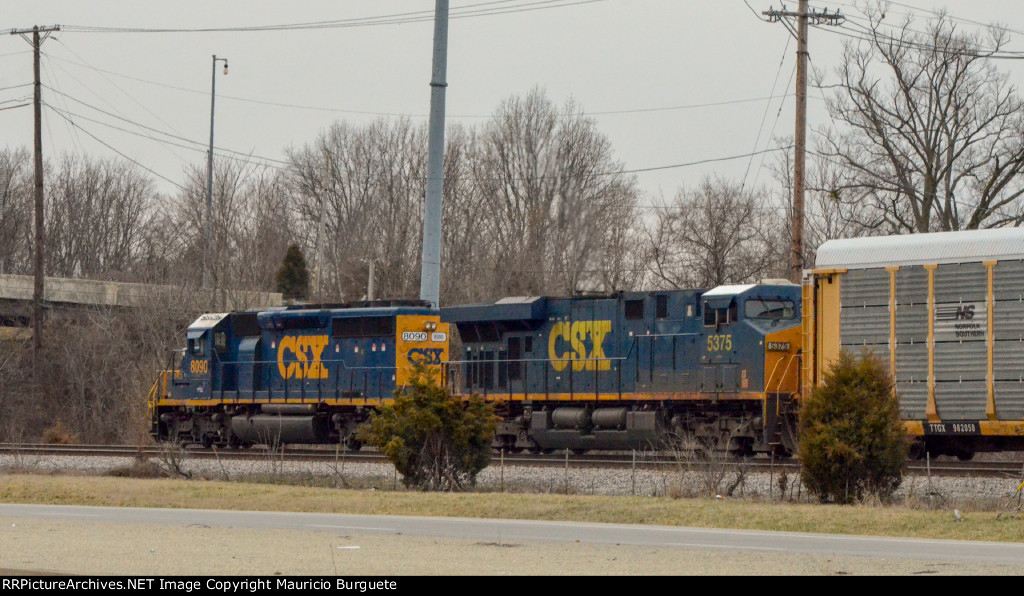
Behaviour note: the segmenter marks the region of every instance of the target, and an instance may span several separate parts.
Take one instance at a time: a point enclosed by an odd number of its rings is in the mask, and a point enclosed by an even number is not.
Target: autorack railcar
[[[1008,228],[827,241],[818,249],[815,268],[804,281],[803,387],[809,388],[820,382],[823,373],[843,349],[872,351],[889,365],[908,433],[915,438],[916,454],[951,455],[966,460],[981,451],[1024,450],[1024,228]]]

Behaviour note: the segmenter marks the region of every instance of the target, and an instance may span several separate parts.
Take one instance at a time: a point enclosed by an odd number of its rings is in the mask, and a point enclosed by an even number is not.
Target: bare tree
[[[32,233],[32,200],[31,161],[28,152],[23,149],[14,150],[6,149],[0,152],[0,273],[24,273],[28,272],[30,255],[27,243]]]
[[[242,160],[227,159],[215,161],[211,207],[212,228],[211,247],[208,252],[205,245],[207,174],[205,167],[195,166],[188,168],[185,188],[176,199],[175,206],[154,223],[154,231],[164,243],[170,243],[174,248],[158,243],[148,244],[146,254],[158,262],[162,259],[169,259],[179,268],[178,283],[198,284],[205,262],[209,259],[213,286],[215,290],[236,289],[273,291],[275,273],[294,233],[287,202],[288,196],[282,175],[274,168]]]
[[[850,170],[855,187],[882,214],[886,230],[898,233],[969,229],[1021,224],[1024,218],[1021,201],[1024,160],[1024,105],[1006,73],[997,69],[989,59],[1008,43],[1007,31],[993,27],[980,34],[962,32],[951,18],[940,12],[919,32],[911,16],[893,28],[886,25],[884,8],[867,9],[868,24],[862,40],[845,44],[837,91],[828,104],[832,117],[850,130],[838,135],[823,130],[822,154]]]
[[[616,266],[610,242],[622,236],[614,228],[633,225],[638,194],[635,178],[625,174],[623,165],[615,160],[609,140],[597,130],[595,121],[583,116],[579,107],[570,100],[560,110],[537,88],[524,97],[513,97],[503,102],[481,134],[480,158],[473,172],[491,215],[488,230],[498,248],[488,265],[498,272],[492,292],[502,295],[517,294],[565,293],[598,288],[610,267]]]
[[[377,295],[395,298],[418,296],[422,198],[425,185],[425,128],[413,126],[407,118],[394,121],[380,119],[361,128],[338,122],[303,149],[290,151],[289,182],[298,219],[298,226],[319,277],[315,284],[322,295],[338,299],[359,299],[366,291],[366,262],[375,263]]]
[[[648,233],[652,274],[659,285],[666,287],[707,287],[731,283],[751,282],[763,277],[781,277],[785,269],[785,249],[780,245],[786,241],[785,224],[778,206],[772,205],[764,191],[745,191],[738,184],[721,179],[705,178],[697,188],[691,190],[681,189],[672,204],[659,211]]]
[[[156,202],[156,193],[151,179],[141,174],[136,166],[117,160],[96,160],[74,155],[64,155],[58,169],[52,173],[47,194],[47,273],[64,277],[113,278],[124,279],[124,273],[130,271],[135,261],[146,225],[149,206]]]
[[[851,170],[819,153],[810,153],[805,169],[804,258],[804,263],[813,264],[817,248],[827,240],[874,235],[885,232],[884,214],[877,209],[863,190],[857,187]],[[774,177],[782,194],[776,202],[783,206],[784,236],[789,239],[792,220],[793,171],[791,139],[781,139],[778,144],[781,148],[772,167]]]
[[[476,157],[479,147],[477,131],[456,124],[447,126],[444,174],[441,298],[444,305],[477,302],[493,297],[489,291],[495,284],[495,272],[487,267],[492,255],[498,251],[498,245],[493,235],[487,232],[493,214],[489,210],[488,202],[473,177]]]

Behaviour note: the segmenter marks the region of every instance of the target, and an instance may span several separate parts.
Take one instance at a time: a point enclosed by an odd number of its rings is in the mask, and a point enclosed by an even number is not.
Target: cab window
[[[750,299],[745,302],[744,313],[746,318],[750,319],[773,320],[796,319],[796,311],[794,302],[790,300],[756,299]]]
[[[198,338],[188,340],[188,350],[191,355],[196,356],[205,356],[205,335]]]
[[[222,353],[227,351],[227,336],[226,332],[215,332],[214,335],[214,347],[217,352]]]
[[[711,308],[709,304],[705,301],[704,308],[704,325],[710,327],[724,325],[731,323],[738,320],[738,310],[735,300],[730,303],[728,307],[718,308]]]

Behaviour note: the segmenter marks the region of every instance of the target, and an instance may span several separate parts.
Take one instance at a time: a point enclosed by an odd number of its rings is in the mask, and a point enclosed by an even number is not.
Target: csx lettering
[[[711,352],[726,351],[731,351],[732,347],[731,334],[727,334],[725,335],[710,335],[707,339],[707,351]]]
[[[443,348],[416,348],[408,350],[408,359],[412,364],[433,365],[437,365],[441,364],[443,352]]]
[[[277,358],[279,370],[282,378],[328,379],[328,373],[321,360],[321,356],[330,339],[326,335],[308,336],[284,336],[279,343]],[[294,356],[294,360],[286,362],[286,356],[289,352]]]
[[[194,374],[204,374],[208,373],[209,367],[209,360],[192,360],[190,364],[190,372]]]
[[[607,320],[595,321],[560,322],[553,325],[549,338],[549,357],[552,361],[552,365],[557,372],[565,369],[571,360],[573,371],[590,370],[610,370],[610,361],[606,359],[603,349],[603,340],[605,335],[611,332],[611,321]],[[588,339],[590,343],[589,354],[584,341]],[[569,350],[564,349],[566,343],[569,343]],[[559,341],[560,337],[562,345],[560,350]]]

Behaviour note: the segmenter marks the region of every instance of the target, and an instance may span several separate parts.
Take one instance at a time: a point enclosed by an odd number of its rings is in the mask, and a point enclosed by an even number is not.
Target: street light
[[[211,105],[210,128],[210,142],[208,156],[208,178],[206,202],[205,250],[203,281],[203,289],[210,288],[211,276],[212,234],[212,203],[214,132],[214,116],[215,94],[216,66],[218,61],[224,62],[224,75],[228,75],[228,58],[218,58],[213,54],[211,82]]]

